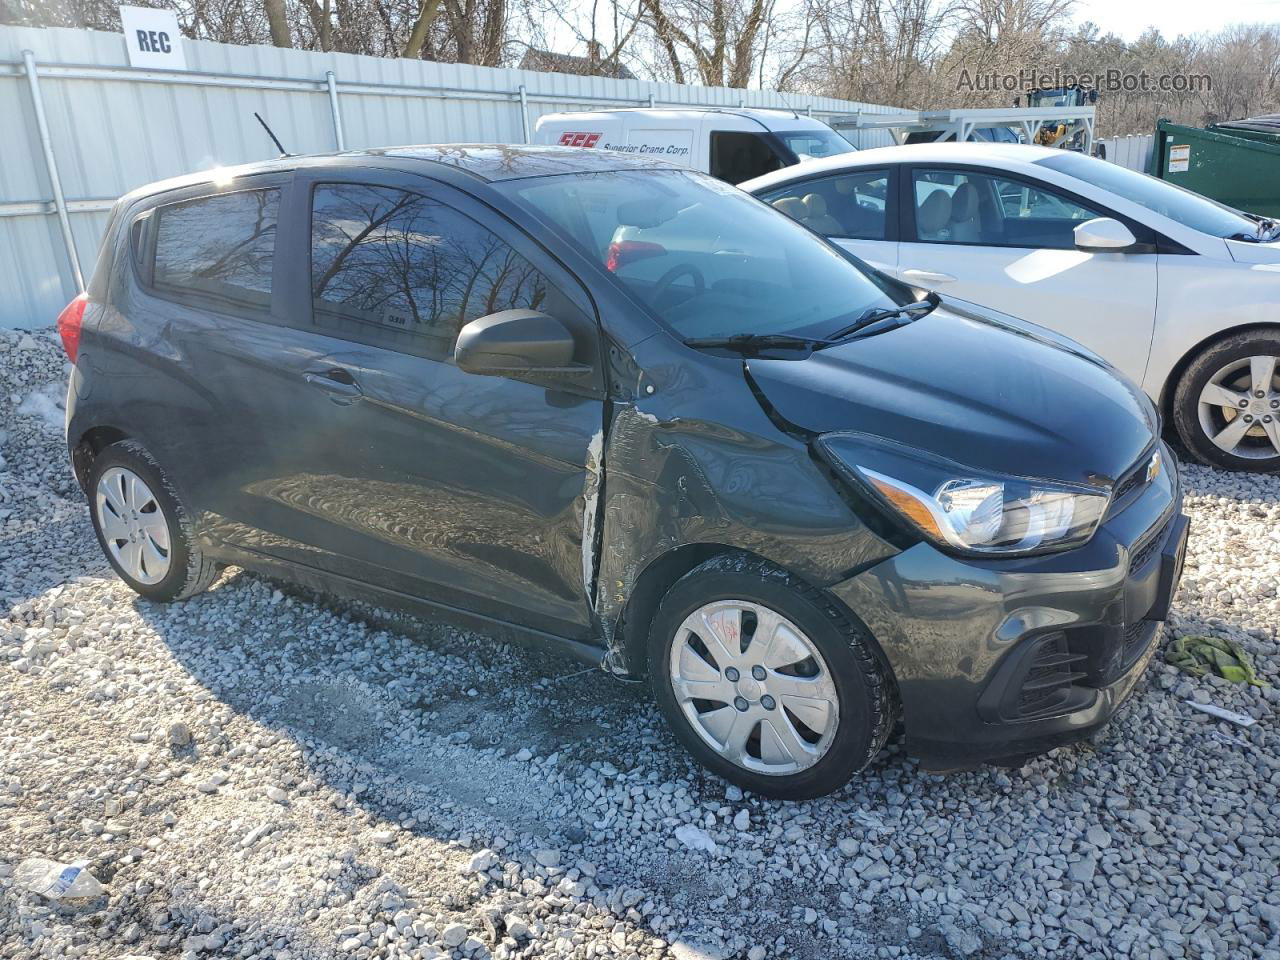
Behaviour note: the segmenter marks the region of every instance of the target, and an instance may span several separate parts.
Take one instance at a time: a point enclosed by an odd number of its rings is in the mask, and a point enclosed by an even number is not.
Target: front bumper
[[[988,561],[951,557],[922,542],[829,590],[862,619],[879,642],[893,670],[902,701],[907,749],[930,771],[966,769],[982,763],[1017,760],[1087,736],[1107,722],[1138,683],[1156,648],[1156,639],[1181,576],[1188,526],[1172,469],[1103,524],[1088,545],[1066,553],[1016,560]]]

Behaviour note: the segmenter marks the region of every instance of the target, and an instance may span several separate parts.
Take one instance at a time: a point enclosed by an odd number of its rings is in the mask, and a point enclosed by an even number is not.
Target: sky
[[[1166,38],[1173,39],[1182,34],[1213,32],[1235,23],[1280,23],[1280,0],[1137,0],[1077,0],[1073,11],[1076,22],[1094,21],[1104,33],[1113,32],[1127,41],[1136,40],[1147,27],[1155,24]]]

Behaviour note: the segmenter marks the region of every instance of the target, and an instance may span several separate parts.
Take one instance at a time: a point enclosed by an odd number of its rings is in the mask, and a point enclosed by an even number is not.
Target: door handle
[[[901,278],[905,281],[927,285],[954,282],[957,278],[945,273],[914,269],[906,269],[901,274]]]
[[[308,371],[302,376],[306,382],[328,392],[332,402],[341,405],[347,405],[362,397],[363,393],[355,379],[349,372],[341,368],[333,368],[321,371]]]

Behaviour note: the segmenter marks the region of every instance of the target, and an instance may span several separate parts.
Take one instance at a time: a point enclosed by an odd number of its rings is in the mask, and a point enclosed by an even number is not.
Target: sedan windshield
[[[855,147],[836,132],[829,130],[788,131],[774,133],[800,160],[814,159],[856,151]]]
[[[1038,161],[1039,165],[1075,178],[1124,198],[1197,231],[1220,238],[1255,238],[1258,232],[1258,224],[1237,211],[1200,195],[1157,178],[1136,172],[1112,163],[1073,152],[1063,151],[1061,155]]]
[[[834,333],[870,309],[899,306],[913,298],[891,282],[857,266],[854,261],[785,215],[725,183],[690,171],[612,171],[511,180],[499,186],[557,229],[683,339],[778,334],[820,337]]]

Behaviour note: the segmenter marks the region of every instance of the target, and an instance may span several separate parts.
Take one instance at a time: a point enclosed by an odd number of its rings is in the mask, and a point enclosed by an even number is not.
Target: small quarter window
[[[156,291],[182,299],[197,298],[221,305],[267,312],[270,308],[273,265],[280,190],[266,189],[216,195],[167,205],[155,210],[155,253],[152,283]]]
[[[152,211],[147,211],[134,219],[130,227],[130,245],[133,262],[141,276],[149,282],[149,270],[151,262],[148,246],[149,234],[147,229],[152,216]]]

